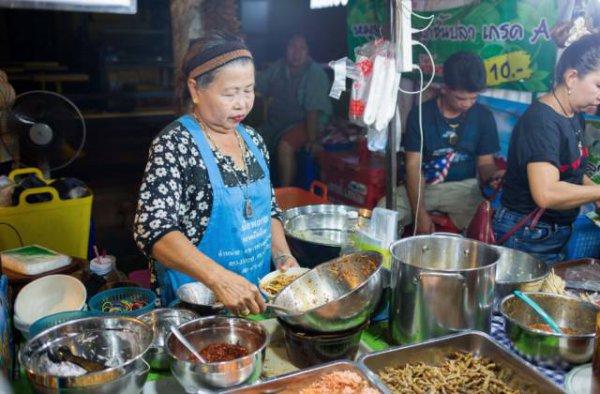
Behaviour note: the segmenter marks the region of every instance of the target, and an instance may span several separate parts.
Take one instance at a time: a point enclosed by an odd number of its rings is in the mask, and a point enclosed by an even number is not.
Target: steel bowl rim
[[[189,305],[203,307],[211,308],[215,305],[219,304],[219,302],[216,297],[216,296],[208,286],[201,282],[189,282],[180,286],[177,290],[176,294],[178,299],[182,302]],[[188,287],[192,287],[197,283],[199,283],[211,292],[212,292],[215,299],[215,303],[211,304],[203,304],[191,302],[186,300],[182,299],[179,293],[180,289],[181,289],[187,286]],[[223,309],[221,308],[215,308],[215,310],[219,309]]]
[[[152,329],[153,335],[153,340],[148,349],[155,349],[158,351],[164,351],[164,345],[160,346],[156,344],[154,338],[155,334],[153,326],[143,319],[155,315],[162,316],[163,313],[167,312],[171,313],[175,313],[184,315],[188,315],[191,319],[182,324],[184,324],[190,321],[197,319],[199,316],[198,314],[192,311],[186,309],[176,308],[160,307],[162,308],[156,308],[148,312],[138,316],[135,318],[141,321],[147,325]]]
[[[595,332],[588,334],[569,335],[564,333],[558,334],[560,333],[548,332],[530,328],[517,320],[509,316],[505,309],[505,304],[512,299],[517,297],[514,294],[510,294],[503,298],[500,304],[500,311],[503,317],[511,323],[531,333],[548,337],[556,337],[574,339],[593,339],[595,336]],[[531,295],[539,295],[558,298],[577,302],[585,305],[588,304],[595,308],[596,312],[600,312],[600,307],[597,306],[591,303],[571,296],[552,293],[538,292],[525,292],[522,294]]]
[[[172,354],[170,347],[168,345],[169,340],[174,335],[172,332],[168,334],[165,340],[165,345],[166,351],[170,358],[182,363],[200,366],[207,366],[214,367],[236,362],[247,359],[251,361],[255,356],[263,351],[270,342],[271,336],[264,326],[258,322],[236,317],[214,316],[206,316],[188,322],[178,327],[180,328],[193,323],[203,323],[210,320],[219,321],[230,321],[248,323],[254,327],[258,327],[260,332],[264,333],[265,339],[263,343],[254,351],[243,357],[242,357],[227,361],[200,363],[181,359]],[[186,336],[183,332],[182,335]]]
[[[531,259],[535,260],[538,264],[542,264],[546,267],[546,271],[544,274],[528,280],[520,281],[507,281],[499,280],[495,277],[495,283],[503,285],[516,285],[527,284],[537,282],[545,279],[550,274],[551,270],[544,262],[538,259],[532,255],[528,253],[521,251],[513,249],[508,248],[500,245],[488,245],[495,249],[500,253],[499,260],[502,256],[502,249],[508,249],[512,252],[519,252],[528,255]]]
[[[303,238],[295,236],[286,229],[285,228],[285,223],[284,225],[284,229],[285,235],[289,237],[299,241],[311,243],[312,244],[321,246],[334,247],[340,248],[341,246],[340,244],[334,243],[329,243],[318,241],[309,241]]]
[[[291,220],[300,215],[299,212],[301,208],[312,207],[326,206],[337,207],[342,207],[347,208],[346,212],[355,211],[358,213],[359,209],[348,205],[342,204],[312,204],[304,206],[290,208],[284,211],[283,214],[284,219],[283,226],[285,235],[296,240],[310,243],[315,245],[340,248],[342,245],[335,243],[330,243],[318,241],[309,241],[303,238],[296,236],[287,229],[286,224]],[[329,214],[340,213],[338,212],[313,212],[311,213],[305,213],[301,215]],[[294,216],[290,217],[286,217],[286,213],[298,213]]]
[[[142,318],[158,314],[160,317],[162,313],[168,312],[174,313],[180,313],[184,315],[188,314],[191,318],[192,315],[195,318],[191,320],[198,319],[199,315],[192,311],[184,309],[178,308],[160,307],[162,308],[155,308],[150,311],[136,317],[135,318],[147,324]]]
[[[41,373],[37,372],[24,363],[23,360],[27,346],[22,347],[18,355],[19,361],[24,368],[27,375],[30,375],[42,377],[48,377],[54,379],[76,379],[81,377],[92,378],[106,373],[120,370],[130,365],[143,357],[152,344],[153,334],[150,343],[145,350],[141,352],[135,357],[130,359],[126,362],[114,367],[107,368],[100,371],[89,373],[79,376],[61,376],[45,373]],[[60,324],[49,328],[39,333],[33,338],[29,339],[27,343],[31,342],[46,333],[52,330],[55,330],[64,326],[89,320],[100,320],[109,319],[128,320],[137,324],[141,324],[147,328],[151,333],[153,331],[150,326],[134,317],[128,316],[113,316],[104,315],[98,316],[87,317],[66,322]],[[85,386],[72,386],[75,387],[87,387]],[[47,351],[48,346],[46,346]]]
[[[397,240],[391,243],[388,249],[391,253],[392,259],[415,268],[435,272],[474,272],[483,269],[493,267],[497,267],[498,260],[500,259],[500,254],[496,249],[492,249],[497,256],[494,262],[482,266],[470,268],[451,269],[439,268],[432,268],[424,267],[403,261],[397,257],[393,250],[396,245],[402,243],[419,238],[419,239],[432,238],[440,239],[443,238],[451,238],[474,243],[480,246],[490,247],[491,245],[469,238],[459,237],[454,237],[447,235],[440,235],[433,234],[429,235],[419,235]]]
[[[380,252],[373,251],[356,252],[355,254],[367,255],[371,255],[376,258],[377,267],[370,276],[365,279],[360,285],[340,297],[318,306],[304,311],[293,314],[280,312],[276,310],[275,312],[278,317],[287,318],[292,318],[297,317],[311,313],[330,304],[339,302],[348,298],[360,290],[380,271],[383,266],[383,256]],[[345,255],[322,263],[318,265],[303,275],[304,276],[308,274],[322,265],[328,264],[343,258],[349,255]],[[273,298],[272,302],[277,305],[277,298],[285,291],[286,287],[279,294]]]
[[[529,280],[523,281],[505,281],[497,280],[496,278],[495,282],[496,284],[505,285],[519,285],[532,283],[544,280],[550,273],[550,271],[549,271],[543,275]]]

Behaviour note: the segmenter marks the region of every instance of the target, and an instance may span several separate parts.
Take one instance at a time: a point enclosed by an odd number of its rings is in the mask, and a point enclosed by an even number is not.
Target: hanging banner
[[[347,38],[348,56],[355,61],[354,49],[372,40],[383,36],[384,29],[388,26],[389,12],[389,7],[388,0],[349,0],[347,7]]]
[[[557,47],[552,38],[552,30],[559,18],[557,10],[557,0],[480,0],[476,4],[433,12],[419,11],[422,16],[435,15],[435,20],[430,28],[414,36],[430,50],[434,58],[436,75],[441,75],[443,62],[452,54],[459,51],[466,51],[476,53],[483,59],[487,74],[487,80],[489,88],[501,88],[537,92],[550,90],[552,82],[552,74],[556,60]],[[429,57],[422,48],[414,46],[414,58],[425,73],[432,73],[432,67]],[[412,25],[417,28],[425,26],[423,20],[413,16]]]

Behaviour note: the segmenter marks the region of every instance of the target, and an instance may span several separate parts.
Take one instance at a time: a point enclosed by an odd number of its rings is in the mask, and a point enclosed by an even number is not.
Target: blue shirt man
[[[500,150],[496,125],[491,111],[482,105],[476,103],[477,95],[486,87],[484,66],[480,58],[474,54],[459,52],[449,57],[444,64],[444,82],[440,95],[424,103],[422,109],[422,131],[423,139],[421,156],[421,130],[419,125],[418,108],[413,108],[409,114],[403,144],[406,154],[406,185],[398,188],[397,209],[399,211],[401,224],[406,225],[416,220],[417,233],[425,234],[434,232],[435,228],[429,212],[435,210],[448,213],[456,226],[461,230],[468,225],[482,197],[477,177],[484,183],[500,178],[504,173],[495,167],[493,154]]]

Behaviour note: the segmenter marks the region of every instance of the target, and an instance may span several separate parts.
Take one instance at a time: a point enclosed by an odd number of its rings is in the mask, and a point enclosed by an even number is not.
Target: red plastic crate
[[[328,193],[326,185],[318,181],[313,181],[308,191],[298,187],[289,187],[275,188],[275,195],[278,206],[283,210],[285,210],[296,207],[301,206],[317,204],[326,204],[328,201]]]
[[[361,161],[357,152],[344,152],[340,153],[328,152],[322,152],[319,157],[320,167],[320,180],[327,185],[329,198],[331,202],[341,203],[363,208],[373,209],[381,198],[385,196],[385,172],[383,159],[372,155],[367,159]]]

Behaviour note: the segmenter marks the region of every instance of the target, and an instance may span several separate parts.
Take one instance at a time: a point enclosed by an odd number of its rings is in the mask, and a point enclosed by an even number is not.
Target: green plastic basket
[[[138,316],[152,310],[155,306],[156,298],[156,294],[150,290],[136,287],[125,287],[121,288],[117,288],[104,291],[97,294],[90,299],[88,303],[90,310],[105,314],[121,316]],[[123,300],[131,302],[138,300],[144,302],[146,305],[138,309],[127,311],[117,311],[111,312],[106,309],[107,303],[114,305],[120,305]]]

